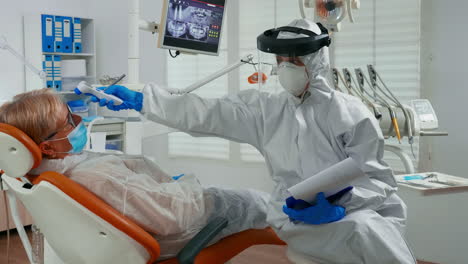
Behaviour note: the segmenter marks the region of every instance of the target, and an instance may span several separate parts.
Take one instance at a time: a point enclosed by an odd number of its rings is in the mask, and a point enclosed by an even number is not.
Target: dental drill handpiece
[[[405,117],[407,131],[408,133],[408,141],[411,146],[414,142],[411,120],[411,116],[409,112],[401,103],[397,98],[387,86],[379,74],[372,65],[368,65],[368,66],[374,73],[378,78],[380,82],[388,92],[395,102],[399,108],[401,108]],[[381,89],[379,86],[377,88]]]
[[[74,92],[79,95],[84,93],[85,94],[90,94],[100,99],[105,99],[108,101],[112,100],[114,103],[114,105],[121,105],[123,102],[123,100],[113,95],[105,93],[103,90],[99,90],[94,88],[84,81],[81,81],[75,89]]]
[[[355,82],[350,72],[347,68],[343,68],[343,76],[345,77],[340,77],[343,83],[347,89],[354,92],[354,96],[361,99],[364,103],[373,109],[374,114],[375,118],[379,120],[381,118],[381,114],[373,103],[365,97],[365,96],[357,87],[357,85],[353,86],[353,81],[355,84]]]
[[[370,78],[374,91],[379,90],[391,101],[396,104],[397,108],[399,103],[394,97],[390,97],[385,91],[383,91],[377,83],[377,76],[376,72],[372,66],[373,65],[368,65],[369,78]],[[390,111],[391,121],[397,138],[399,143],[401,144],[401,137],[400,130],[398,124],[398,120],[396,114],[393,109],[390,109]],[[403,107],[401,107],[403,112],[405,111]]]
[[[339,86],[339,83],[338,70],[335,68],[332,69],[333,82],[336,90],[341,91],[339,92],[343,92]]]
[[[364,76],[362,72],[359,68],[356,68],[355,71],[357,82],[357,86],[358,84],[361,92],[362,92],[363,96],[366,95],[370,98],[375,102],[377,102],[376,98],[364,88],[365,85],[364,80]],[[373,102],[372,102],[374,113],[374,114],[379,121],[382,117],[382,114],[378,109]]]

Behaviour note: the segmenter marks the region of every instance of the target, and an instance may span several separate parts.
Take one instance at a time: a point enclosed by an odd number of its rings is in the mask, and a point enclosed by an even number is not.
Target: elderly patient
[[[229,224],[215,240],[251,228],[265,228],[268,194],[251,190],[239,190],[210,187],[202,187],[193,175],[187,175],[175,180],[159,168],[155,163],[144,157],[105,154],[86,152],[81,153],[86,141],[86,129],[79,116],[71,114],[66,105],[54,94],[44,89],[16,95],[11,102],[6,103],[0,107],[0,122],[12,125],[25,132],[38,144],[44,158],[40,166],[30,172],[34,176],[46,171],[55,171],[63,174],[88,189],[117,210],[137,223],[143,228],[154,235],[161,245],[161,259],[175,256],[184,245],[214,217],[221,216],[228,218]]]

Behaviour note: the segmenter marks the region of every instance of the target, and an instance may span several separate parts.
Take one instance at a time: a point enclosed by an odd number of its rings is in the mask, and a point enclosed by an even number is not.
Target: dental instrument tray
[[[449,175],[437,172],[427,172],[423,173],[412,174],[402,175],[394,175],[399,185],[409,188],[419,190],[425,195],[439,194],[459,192],[468,192],[468,179]]]

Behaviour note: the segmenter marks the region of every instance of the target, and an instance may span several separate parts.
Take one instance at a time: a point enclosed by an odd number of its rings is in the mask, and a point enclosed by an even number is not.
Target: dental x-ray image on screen
[[[161,30],[159,42],[161,48],[165,48],[191,52],[202,53],[212,55],[217,55],[219,47],[225,7],[225,0],[205,0],[201,1],[195,0],[166,0],[162,24],[165,27]]]

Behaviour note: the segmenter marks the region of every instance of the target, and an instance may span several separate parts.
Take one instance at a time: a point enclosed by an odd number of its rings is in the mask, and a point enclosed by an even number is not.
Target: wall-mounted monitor
[[[158,45],[161,48],[171,49],[194,53],[200,53],[210,55],[218,55],[220,46],[221,35],[225,14],[226,0],[164,0],[163,12],[160,27]]]

